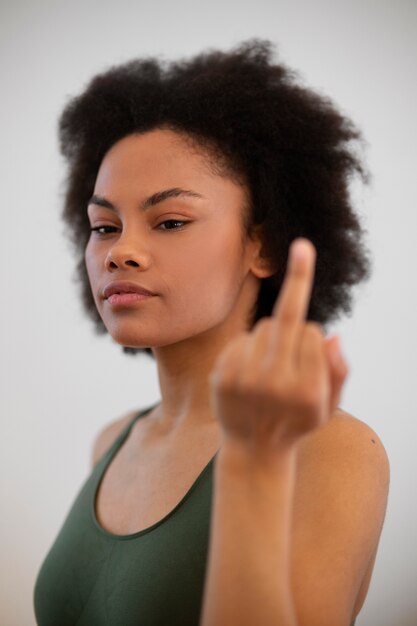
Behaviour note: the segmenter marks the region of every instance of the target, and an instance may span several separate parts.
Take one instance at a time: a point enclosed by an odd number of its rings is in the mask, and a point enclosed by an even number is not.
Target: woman
[[[212,51],[168,65],[154,59],[132,61],[95,77],[82,94],[68,103],[60,120],[61,147],[69,166],[64,216],[77,252],[83,303],[99,332],[108,332],[126,353],[145,352],[156,359],[161,393],[158,404],[123,416],[103,429],[94,444],[93,467],[39,573],[35,589],[35,612],[39,626],[159,625],[242,626],[347,626],[354,622],[367,594],[385,513],[390,469],[383,445],[371,427],[338,406],[348,371],[337,336],[326,337],[325,326],[343,310],[350,312],[351,287],[370,276],[361,226],[349,200],[348,183],[354,173],[367,176],[352,146],[360,132],[325,99],[297,83],[291,70],[272,61],[272,46],[268,41],[250,40],[227,53]]]

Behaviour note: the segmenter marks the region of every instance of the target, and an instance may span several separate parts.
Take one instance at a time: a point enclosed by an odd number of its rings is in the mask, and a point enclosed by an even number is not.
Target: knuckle
[[[312,386],[304,389],[302,393],[300,399],[302,403],[303,407],[309,411],[314,411],[320,406],[321,402],[321,396],[320,392],[316,387]]]
[[[292,392],[291,382],[284,369],[281,369],[273,381],[270,382],[269,380],[265,381],[265,384],[274,388],[278,394],[283,395],[288,395],[289,392]]]
[[[273,323],[273,319],[270,317],[264,317],[257,321],[253,329],[256,332],[262,332],[270,329]]]
[[[262,386],[259,379],[254,376],[252,372],[249,372],[240,376],[239,383],[239,388],[244,391],[245,395],[246,395],[252,398],[255,398],[262,395]]]
[[[292,326],[296,318],[297,311],[296,311],[295,307],[289,306],[285,306],[287,307],[282,308],[279,314],[279,319],[280,323],[284,326]]]
[[[325,334],[323,329],[321,325],[317,322],[313,321],[309,321],[305,323],[305,332],[309,334],[313,337],[325,338]]]
[[[291,394],[291,390],[290,386],[287,381],[283,378],[278,379],[274,378],[264,377],[260,386],[264,396],[276,399],[281,401],[290,399]]]

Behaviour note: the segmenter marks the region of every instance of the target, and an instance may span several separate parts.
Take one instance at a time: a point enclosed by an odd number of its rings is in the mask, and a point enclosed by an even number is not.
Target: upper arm
[[[129,413],[111,422],[99,432],[93,444],[91,461],[92,463],[92,467],[94,467],[98,461],[110,447],[123,429],[138,411],[130,411]]]
[[[389,485],[389,462],[384,446],[374,431],[364,423],[345,412],[335,414],[325,427],[315,431],[300,444],[297,462],[292,530],[291,575],[293,595],[300,626],[348,626],[358,612],[357,601],[361,586],[368,576],[368,582],[375,558],[386,510]],[[366,592],[367,586],[362,591],[362,603]]]

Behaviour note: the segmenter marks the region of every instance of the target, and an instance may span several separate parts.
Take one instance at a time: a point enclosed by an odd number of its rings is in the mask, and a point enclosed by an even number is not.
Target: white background
[[[0,474],[1,500],[0,531],[0,626],[34,626],[32,591],[37,571],[89,469],[91,446],[96,433],[107,423],[130,410],[148,406],[159,398],[155,364],[148,356],[126,356],[109,336],[95,336],[91,322],[83,314],[73,279],[74,265],[60,219],[64,168],[57,146],[56,121],[69,96],[77,94],[96,72],[137,56],[159,55],[168,59],[191,55],[209,47],[228,49],[242,40],[256,36],[271,39],[278,45],[278,57],[300,72],[307,84],[329,95],[362,129],[368,141],[367,160],[373,175],[373,185],[358,197],[358,205],[375,263],[372,280],[356,290],[353,317],[341,319],[331,330],[339,332],[351,372],[344,391],[342,407],[370,425],[382,439],[391,461],[391,485],[388,510],[372,581],[365,605],[357,621],[357,626],[408,626],[417,625],[416,482],[416,321],[416,116],[417,4],[412,0],[311,1],[235,0],[148,2],[121,0],[3,1],[0,6],[1,72],[0,133],[1,257],[1,391]]]

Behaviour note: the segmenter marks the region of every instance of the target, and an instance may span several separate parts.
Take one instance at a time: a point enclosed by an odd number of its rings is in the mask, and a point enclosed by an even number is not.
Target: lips
[[[107,299],[113,294],[135,293],[152,296],[157,295],[138,284],[133,282],[125,281],[118,281],[116,282],[111,282],[104,288],[103,293],[104,298]]]

